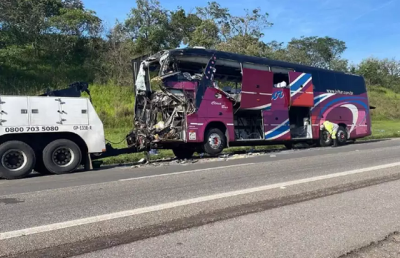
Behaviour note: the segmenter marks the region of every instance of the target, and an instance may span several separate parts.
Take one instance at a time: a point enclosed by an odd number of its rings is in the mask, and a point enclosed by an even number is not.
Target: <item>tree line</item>
[[[322,68],[354,73],[363,75],[369,85],[378,85],[400,92],[400,61],[393,59],[384,59],[368,58],[356,65],[350,65],[348,60],[342,57],[347,48],[345,42],[328,36],[322,37],[318,36],[294,38],[287,43],[275,41],[267,42],[263,41],[264,33],[273,33],[273,23],[269,18],[269,14],[260,9],[244,10],[242,15],[233,15],[227,7],[223,7],[217,2],[210,2],[205,6],[196,7],[190,13],[179,6],[174,10],[167,10],[156,0],[136,0],[136,7],[132,8],[125,20],[116,22],[111,28],[107,28],[95,12],[86,8],[81,0],[0,0],[0,93],[15,93],[20,94],[41,91],[47,88],[64,87],[73,81],[86,81],[91,83],[127,86],[132,85],[131,59],[142,55],[154,53],[160,50],[175,48],[185,45],[191,47],[196,46],[304,64]]]

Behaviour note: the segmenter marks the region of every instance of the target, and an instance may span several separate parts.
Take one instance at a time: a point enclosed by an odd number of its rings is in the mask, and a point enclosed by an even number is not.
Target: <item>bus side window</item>
[[[274,73],[273,78],[273,83],[275,88],[285,88],[289,86],[289,78],[288,74],[278,73]]]
[[[275,67],[271,67],[271,71],[273,72],[273,84],[275,88],[284,88],[289,87],[290,83],[289,82],[289,72],[292,71],[293,71],[293,69],[287,68]]]

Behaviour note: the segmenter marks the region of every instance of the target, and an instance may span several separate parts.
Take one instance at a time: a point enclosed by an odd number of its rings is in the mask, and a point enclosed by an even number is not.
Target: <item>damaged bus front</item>
[[[212,82],[212,75],[215,70],[213,58],[210,59],[205,69],[200,69],[190,72],[180,70],[179,61],[167,51],[162,51],[145,59],[139,63],[134,62],[135,85],[134,89],[135,93],[135,105],[134,124],[135,128],[127,137],[128,146],[133,147],[138,151],[143,151],[152,148],[160,148],[173,149],[177,156],[191,156],[196,151],[198,146],[191,146],[187,144],[187,117],[196,112],[196,96],[201,97],[205,90]]]

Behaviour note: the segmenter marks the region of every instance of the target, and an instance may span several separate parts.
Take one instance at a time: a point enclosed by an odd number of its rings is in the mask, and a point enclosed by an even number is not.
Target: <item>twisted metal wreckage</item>
[[[163,51],[149,57],[141,62],[135,81],[135,93],[136,97],[135,101],[134,128],[127,137],[127,142],[129,147],[134,147],[139,151],[148,150],[153,147],[161,147],[157,143],[162,141],[164,147],[184,141],[185,137],[186,117],[196,112],[196,106],[201,100],[196,100],[196,94],[201,90],[205,91],[206,87],[211,84],[215,73],[215,56],[211,57],[205,69],[199,73],[180,72],[174,58],[170,57],[168,51]],[[171,87],[171,84],[183,82],[192,82],[192,85],[198,85],[190,90],[186,90],[184,86],[180,87]],[[150,71],[156,71],[159,70],[159,75],[150,80]]]

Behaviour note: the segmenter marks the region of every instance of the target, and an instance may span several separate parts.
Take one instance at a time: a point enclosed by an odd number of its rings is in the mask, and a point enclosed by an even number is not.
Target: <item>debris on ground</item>
[[[147,159],[145,158],[143,158],[139,160],[138,163],[141,164],[145,164],[147,161]]]
[[[153,167],[157,167],[175,165],[185,165],[197,163],[204,163],[220,161],[226,161],[238,159],[242,159],[252,157],[264,155],[269,155],[269,157],[276,157],[275,153],[287,153],[285,152],[296,151],[294,150],[287,150],[283,151],[283,149],[275,149],[259,151],[252,148],[251,150],[245,151],[226,153],[224,153],[215,158],[206,156],[204,153],[199,153],[197,157],[194,157],[190,159],[186,159],[166,158],[162,158],[155,160],[150,161],[149,157],[152,155],[157,155],[158,153],[157,151],[151,150],[148,153],[148,159],[144,158],[141,159],[129,168],[140,168],[152,166]]]
[[[228,159],[230,154],[224,154],[219,156],[219,160],[227,160]]]

